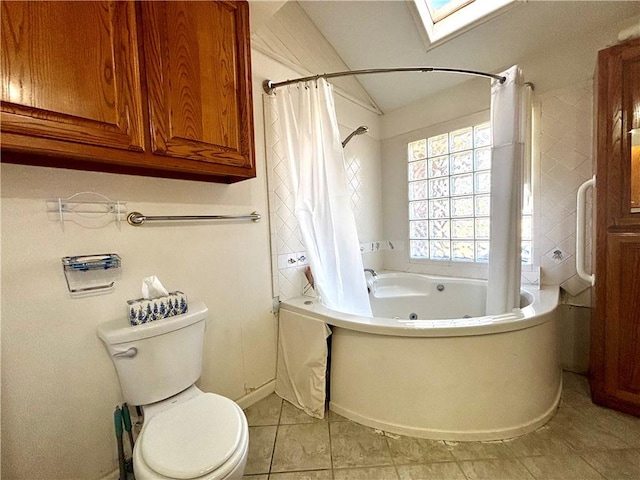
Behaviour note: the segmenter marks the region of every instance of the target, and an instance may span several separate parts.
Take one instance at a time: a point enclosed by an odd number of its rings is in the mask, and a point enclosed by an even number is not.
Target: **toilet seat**
[[[136,443],[134,455],[137,461],[134,465],[138,477],[138,470],[149,470],[155,474],[155,478],[188,479],[201,479],[225,478],[238,464],[246,459],[248,440],[248,429],[245,416],[239,406],[229,399],[212,393],[201,393],[150,418],[145,424]]]

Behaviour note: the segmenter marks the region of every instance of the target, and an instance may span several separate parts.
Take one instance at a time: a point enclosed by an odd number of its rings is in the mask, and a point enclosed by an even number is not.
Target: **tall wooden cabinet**
[[[595,309],[591,327],[591,392],[595,403],[640,416],[640,210],[635,186],[640,176],[640,38],[599,52],[596,74],[596,174],[597,178],[595,204]]]
[[[121,1],[2,1],[1,101],[2,161],[223,182],[232,182],[255,176],[248,3],[244,1],[165,1],[139,2]]]

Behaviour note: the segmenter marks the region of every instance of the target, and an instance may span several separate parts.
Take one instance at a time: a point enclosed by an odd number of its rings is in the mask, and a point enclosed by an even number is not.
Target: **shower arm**
[[[268,79],[263,81],[263,88],[266,93],[271,95],[276,88],[292,84],[325,78],[325,79],[345,76],[400,72],[435,72],[456,73],[468,75],[488,77],[497,80],[502,84],[506,81],[506,77],[499,75],[483,72],[471,70],[439,67],[402,67],[398,68],[373,69],[353,70],[320,74],[278,82],[274,82]]]

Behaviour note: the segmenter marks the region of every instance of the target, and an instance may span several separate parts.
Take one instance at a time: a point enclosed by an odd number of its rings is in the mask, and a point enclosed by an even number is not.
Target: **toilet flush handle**
[[[125,351],[121,351],[113,353],[112,356],[115,357],[134,357],[137,355],[138,351],[136,347],[131,347]]]

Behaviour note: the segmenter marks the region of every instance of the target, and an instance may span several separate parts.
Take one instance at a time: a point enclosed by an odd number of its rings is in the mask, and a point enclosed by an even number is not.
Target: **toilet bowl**
[[[196,302],[187,313],[141,325],[131,326],[118,319],[98,326],[98,335],[106,345],[116,369],[125,401],[131,405],[141,406],[143,413],[143,425],[135,443],[133,454],[134,473],[137,480],[172,480],[179,479],[202,480],[242,479],[247,458],[249,438],[247,421],[243,411],[236,403],[226,397],[201,391],[194,385],[201,373],[202,352],[207,308],[202,302]]]

